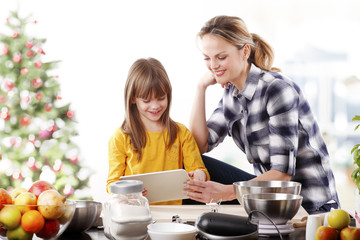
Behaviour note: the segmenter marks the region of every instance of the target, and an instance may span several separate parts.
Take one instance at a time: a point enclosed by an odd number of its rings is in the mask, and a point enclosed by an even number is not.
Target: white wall
[[[337,51],[349,51],[352,61],[347,70],[359,76],[359,34],[360,18],[358,12],[360,4],[355,1],[299,1],[279,0],[275,1],[263,0],[225,0],[221,1],[207,0],[186,0],[178,1],[158,0],[154,1],[144,0],[64,0],[60,1],[50,0],[0,0],[0,23],[4,23],[9,11],[19,8],[22,16],[32,13],[38,24],[30,28],[28,34],[46,38],[47,42],[43,47],[46,53],[46,60],[61,60],[62,62],[56,71],[62,88],[61,94],[66,101],[71,102],[79,123],[78,128],[80,135],[75,141],[80,145],[83,162],[97,172],[92,176],[91,187],[93,197],[102,202],[105,197],[105,186],[107,174],[107,142],[116,127],[120,125],[123,119],[123,89],[128,70],[133,61],[142,57],[154,57],[159,59],[167,70],[173,85],[173,101],[171,115],[174,120],[187,124],[196,81],[206,71],[200,51],[196,47],[195,36],[203,24],[213,16],[222,14],[239,16],[245,20],[250,31],[260,34],[275,48],[276,66],[281,67],[282,63],[305,45],[319,46]],[[231,140],[227,140],[225,144],[210,155],[220,158],[230,154],[235,158],[242,158],[240,151],[233,147]],[[209,113],[217,103],[222,91],[218,85],[209,89],[207,106]],[[250,167],[245,163],[239,164],[246,169]],[[4,24],[0,24],[0,32],[4,31]]]

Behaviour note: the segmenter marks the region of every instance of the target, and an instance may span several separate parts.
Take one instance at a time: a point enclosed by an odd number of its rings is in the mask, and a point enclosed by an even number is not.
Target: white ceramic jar
[[[147,225],[151,223],[152,219],[148,201],[145,197],[142,196],[143,182],[136,180],[121,180],[111,184],[110,186],[112,195],[108,201],[104,203],[104,216],[103,220],[104,224],[104,233],[106,237],[112,240],[142,240],[147,238]]]

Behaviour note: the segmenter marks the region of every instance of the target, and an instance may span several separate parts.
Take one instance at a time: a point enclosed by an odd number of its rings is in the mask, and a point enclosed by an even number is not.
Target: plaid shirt
[[[253,164],[255,174],[259,175],[271,169],[283,172],[292,176],[292,181],[300,182],[302,186],[303,205],[305,209],[315,210],[333,199],[339,204],[335,186],[335,180],[330,165],[328,152],[318,126],[307,102],[298,86],[293,82],[279,73],[263,70],[252,64],[244,89],[240,91],[233,85],[226,89],[220,103],[206,123],[209,131],[208,146],[208,152],[221,143],[228,134],[246,155],[249,162]]]

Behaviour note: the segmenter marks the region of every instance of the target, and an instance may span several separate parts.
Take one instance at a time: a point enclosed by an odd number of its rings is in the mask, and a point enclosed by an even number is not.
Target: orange
[[[28,232],[29,233],[36,233],[40,231],[41,231],[44,226],[45,222],[45,220],[41,213],[36,210],[31,210],[24,213],[21,219],[21,225],[24,231]]]

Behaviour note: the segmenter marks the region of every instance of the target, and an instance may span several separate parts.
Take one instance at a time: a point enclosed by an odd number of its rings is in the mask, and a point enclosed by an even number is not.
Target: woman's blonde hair
[[[269,44],[262,39],[259,35],[252,33],[252,34],[248,32],[245,22],[239,17],[227,16],[221,15],[223,16],[217,16],[209,20],[201,29],[198,35],[200,39],[207,34],[211,34],[219,37],[225,40],[239,49],[242,49],[244,45],[248,44],[251,48],[251,52],[248,61],[250,64],[253,63],[258,67],[265,70],[281,71],[277,68],[272,67],[274,56],[273,50]]]
[[[132,148],[138,153],[138,160],[140,160],[142,156],[142,150],[146,145],[146,133],[145,128],[140,118],[135,101],[136,98],[149,99],[153,96],[157,98],[165,96],[166,94],[168,101],[168,106],[167,108],[161,117],[161,121],[166,128],[168,133],[166,137],[164,137],[168,148],[172,145],[176,138],[178,130],[178,125],[171,119],[169,115],[172,96],[172,89],[170,81],[164,67],[157,59],[152,58],[142,59],[135,61],[129,70],[124,92],[125,114],[125,118],[121,127],[122,131],[127,134],[130,138]]]

